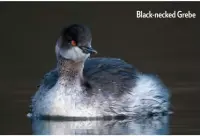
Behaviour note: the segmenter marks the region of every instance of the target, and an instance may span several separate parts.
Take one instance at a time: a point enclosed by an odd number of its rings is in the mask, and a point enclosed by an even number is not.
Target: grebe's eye
[[[73,40],[72,39],[71,44],[72,46],[76,46],[77,45],[75,41]]]

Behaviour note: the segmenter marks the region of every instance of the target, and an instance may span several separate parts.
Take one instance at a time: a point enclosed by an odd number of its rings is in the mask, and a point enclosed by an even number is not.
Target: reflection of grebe
[[[168,98],[168,90],[156,76],[139,73],[136,69],[122,60],[113,58],[87,58],[92,54],[97,52],[91,47],[91,41],[92,39],[90,30],[86,26],[74,24],[64,29],[56,45],[56,53],[58,61],[55,69],[46,74],[39,89],[36,93],[32,100],[32,110],[34,115],[54,115],[76,117],[90,117],[103,116],[129,115],[133,115],[137,114],[144,115],[155,113],[167,112],[169,103]]]
[[[143,134],[153,135],[168,134],[168,116],[159,116],[161,117],[151,118],[140,118],[136,119],[136,118],[121,120],[97,120],[77,121],[57,120],[32,120],[32,128],[33,134],[42,135],[40,134],[49,135],[70,135],[77,134],[84,135],[88,134],[93,135],[108,135],[106,134],[113,135],[117,135],[140,134],[145,135]]]

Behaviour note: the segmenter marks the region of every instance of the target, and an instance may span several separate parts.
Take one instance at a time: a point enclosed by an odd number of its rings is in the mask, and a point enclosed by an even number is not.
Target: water
[[[109,134],[144,134],[148,133],[153,134],[200,134],[200,107],[198,103],[200,92],[200,65],[199,60],[200,56],[199,35],[200,28],[198,14],[200,16],[199,3],[115,3],[4,3],[0,2],[0,39],[1,43],[0,50],[1,55],[0,60],[1,64],[0,71],[0,85],[1,89],[0,94],[1,105],[0,114],[1,119],[0,128],[0,134],[17,134],[50,133],[65,133],[90,134],[94,133]],[[112,121],[87,121],[83,122],[55,121],[39,121],[33,122],[26,117],[31,97],[37,89],[36,87],[39,83],[40,78],[48,71],[55,66],[54,44],[62,27],[76,22],[86,24],[91,27],[93,34],[93,47],[99,52],[98,56],[102,56],[119,57],[134,65],[141,71],[147,73],[157,73],[169,88],[171,92],[171,101],[174,113],[168,117],[164,117],[160,119],[137,120]],[[197,18],[188,20],[180,19],[146,19],[140,20],[135,18],[135,13],[137,9],[161,11],[166,9],[171,10],[191,10],[197,14]],[[73,130],[66,129],[65,126],[71,126]]]
[[[121,120],[100,120],[80,121],[54,120],[33,120],[32,122],[32,126],[33,134],[50,134],[57,135],[78,134],[82,134],[87,135],[85,134],[98,135],[106,135],[110,134],[113,135],[143,134],[167,134],[169,133],[168,128],[168,116],[163,116],[165,117],[151,118],[140,118],[136,118]]]

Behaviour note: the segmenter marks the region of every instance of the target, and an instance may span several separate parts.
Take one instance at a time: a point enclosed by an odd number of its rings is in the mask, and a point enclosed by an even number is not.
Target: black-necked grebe
[[[139,72],[132,66],[121,59],[109,58],[89,58],[90,54],[97,53],[91,46],[92,37],[89,28],[83,25],[75,24],[63,29],[61,35],[56,44],[57,67],[45,75],[38,90],[32,100],[32,114],[36,116],[39,115],[60,116],[77,117],[94,117],[111,116],[124,115],[131,116],[136,114],[143,115],[154,113],[159,113],[168,111],[169,103],[169,97],[168,90],[158,77],[153,75],[143,74]]]

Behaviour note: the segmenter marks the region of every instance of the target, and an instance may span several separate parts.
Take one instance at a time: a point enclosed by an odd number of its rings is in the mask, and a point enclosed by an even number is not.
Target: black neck
[[[61,56],[59,56],[58,63],[57,62],[58,71],[60,78],[64,79],[68,81],[82,80],[83,78],[83,73],[84,63],[83,61],[79,62],[76,62],[72,60],[66,59]]]

